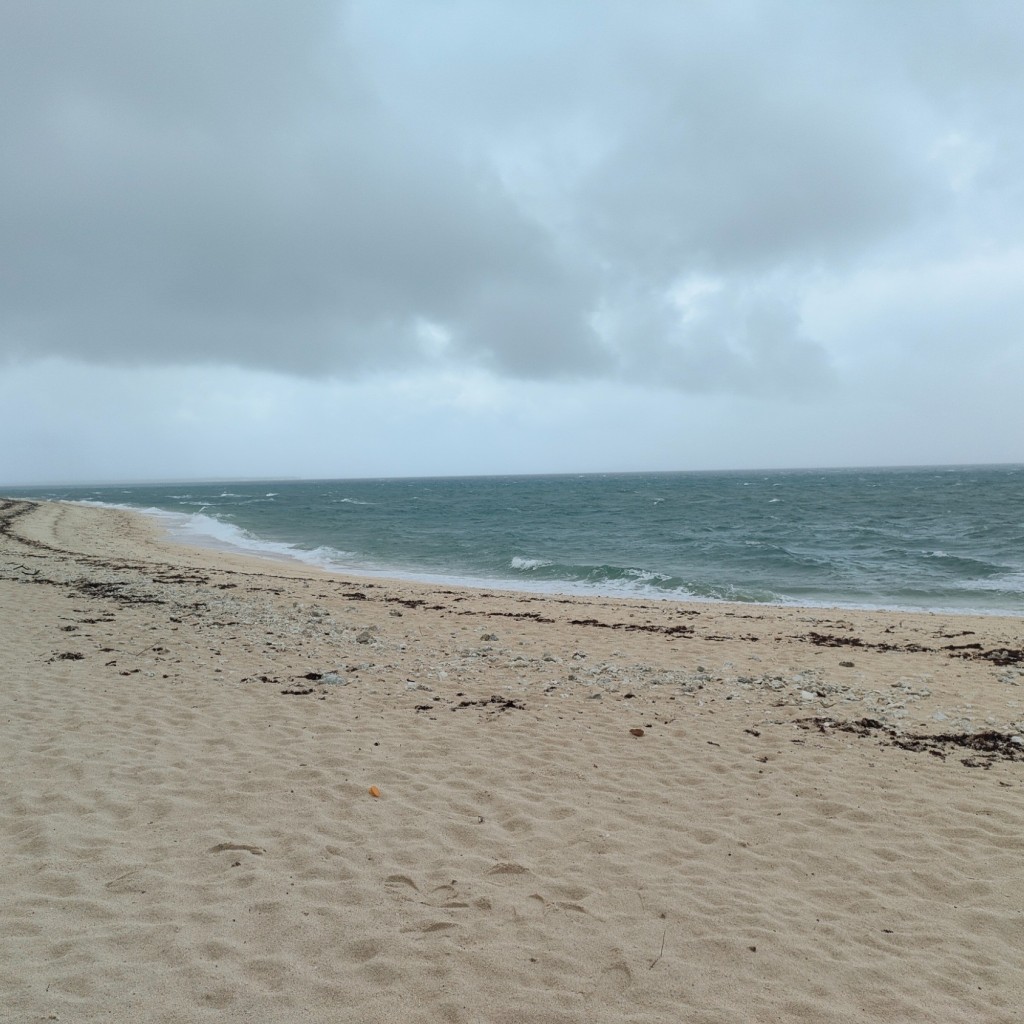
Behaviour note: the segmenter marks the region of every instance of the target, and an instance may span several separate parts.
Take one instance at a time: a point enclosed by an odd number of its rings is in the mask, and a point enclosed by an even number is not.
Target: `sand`
[[[1019,1021],[1024,1018],[1024,679],[1022,619],[549,597],[331,576],[300,565],[178,547],[146,519],[121,510],[0,500],[0,1004],[4,1021],[559,1022]]]

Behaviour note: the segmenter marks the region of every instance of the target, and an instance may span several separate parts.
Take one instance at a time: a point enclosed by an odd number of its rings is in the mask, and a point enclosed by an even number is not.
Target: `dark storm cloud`
[[[481,173],[479,181],[431,144],[429,130],[396,124],[355,78],[339,8],[329,4],[203,4],[26,5],[8,18],[6,94],[17,98],[7,125],[11,149],[3,164],[4,230],[10,272],[4,276],[5,345],[26,354],[61,352],[115,362],[215,360],[311,372],[408,359],[415,354],[414,318],[475,324],[483,346],[491,324],[486,312],[494,292],[519,293],[530,301],[529,326],[561,341],[539,349],[535,372],[547,372],[585,342],[573,284],[547,254],[548,242]]]
[[[461,362],[520,377],[616,376],[694,390],[801,391],[828,378],[829,358],[801,324],[804,283],[909,243],[921,224],[961,215],[987,172],[989,193],[1010,188],[1009,86],[1020,82],[1008,39],[1020,42],[1020,19],[1011,6],[942,4],[873,13],[862,4],[592,4],[236,2],[26,2],[6,4],[0,17],[0,84],[5,151],[0,160],[0,351],[23,359],[55,354],[114,364],[221,363],[321,375]]]

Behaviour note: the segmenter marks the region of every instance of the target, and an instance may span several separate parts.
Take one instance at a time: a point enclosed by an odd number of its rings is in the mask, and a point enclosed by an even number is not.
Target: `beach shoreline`
[[[173,513],[162,509],[135,509],[129,506],[108,506],[103,503],[92,503],[97,507],[114,507],[138,514],[156,523],[164,540],[181,547],[207,550],[263,562],[281,562],[299,565],[350,580],[364,579],[395,583],[407,582],[427,587],[498,591],[556,599],[575,598],[635,602],[664,602],[701,607],[711,605],[822,610],[838,613],[842,611],[911,614],[933,614],[972,617],[1013,618],[1006,611],[997,609],[940,607],[928,608],[890,604],[832,600],[742,601],[665,592],[628,593],[565,581],[532,582],[526,579],[456,576],[422,570],[392,571],[382,568],[345,566],[318,559],[313,552],[298,547],[261,541],[255,537],[248,547],[242,539],[227,540],[210,533],[194,532],[178,520],[188,520],[188,513]]]
[[[1024,904],[1019,838],[1024,830],[1024,667],[1021,618],[552,595],[332,574],[305,564],[181,545],[140,513],[85,505],[0,499],[0,653],[5,675],[4,949],[0,1000],[22,1019],[187,1021],[207,1012],[229,1020],[671,1021],[1009,1021],[1017,1018],[1024,985],[1017,937]]]
[[[1024,583],[1018,527],[1012,512],[1022,501],[1020,473],[1011,467],[977,467],[958,470],[832,471],[728,474],[589,474],[548,477],[308,481],[272,484],[183,483],[165,486],[78,488],[16,494],[21,498],[105,503],[154,516],[175,538],[191,546],[222,547],[238,554],[283,555],[344,576],[414,580],[437,586],[498,588],[539,594],[860,610],[933,611],[942,614],[1020,616]]]

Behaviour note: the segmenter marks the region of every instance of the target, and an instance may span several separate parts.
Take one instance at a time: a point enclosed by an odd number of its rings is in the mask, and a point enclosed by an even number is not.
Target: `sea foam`
[[[539,558],[530,558],[518,556],[514,556],[511,560],[509,564],[512,569],[520,571],[529,571],[549,566],[553,564],[550,560]]]

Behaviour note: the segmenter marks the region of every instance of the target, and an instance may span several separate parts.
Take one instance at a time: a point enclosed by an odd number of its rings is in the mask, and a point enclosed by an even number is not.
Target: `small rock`
[[[942,722],[948,720],[948,716],[944,713],[940,711],[936,711],[932,717],[934,721]]]

